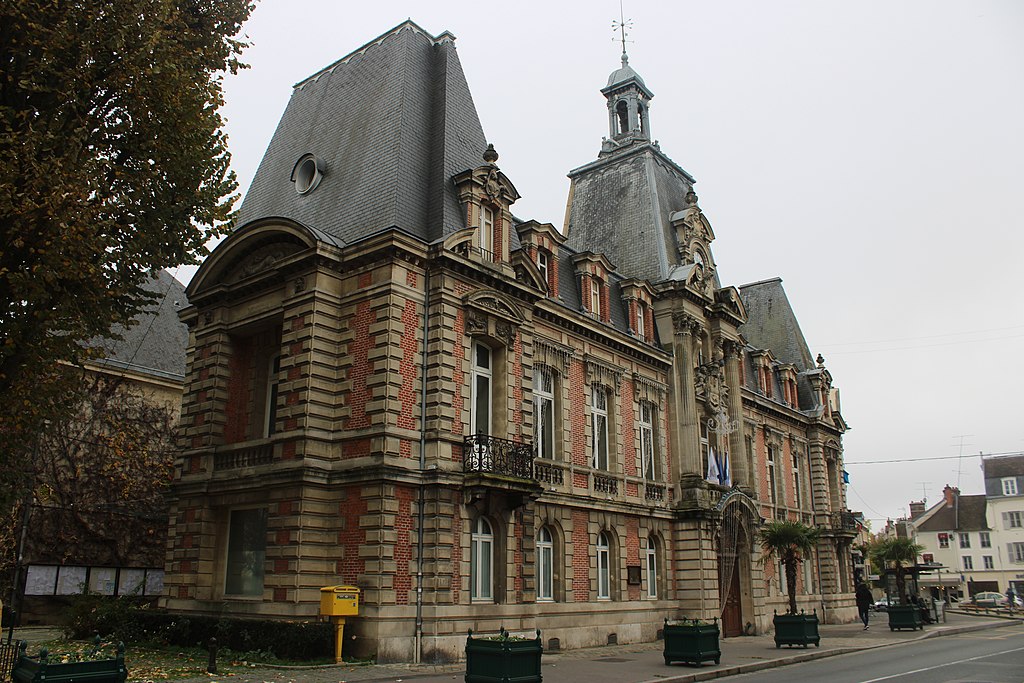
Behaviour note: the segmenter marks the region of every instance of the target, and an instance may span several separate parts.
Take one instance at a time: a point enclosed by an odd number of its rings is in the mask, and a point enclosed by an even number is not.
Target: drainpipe
[[[430,273],[429,254],[424,267],[423,326],[423,335],[421,369],[421,418],[419,468],[420,475],[418,493],[417,552],[417,574],[414,661],[417,665],[421,662],[423,630],[423,565],[425,509],[425,478],[426,462],[425,451],[426,447],[427,407],[428,334],[429,330]]]

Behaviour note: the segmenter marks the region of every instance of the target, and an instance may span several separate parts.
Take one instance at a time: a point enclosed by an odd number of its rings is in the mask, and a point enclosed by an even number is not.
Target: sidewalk
[[[1023,620],[949,613],[945,624],[926,625],[924,631],[889,631],[885,613],[872,613],[872,627],[865,632],[860,624],[821,625],[821,648],[776,648],[772,636],[739,637],[721,640],[722,660],[720,665],[706,664],[699,668],[682,664],[664,665],[661,642],[591,648],[544,654],[542,672],[545,681],[556,683],[677,683],[708,680],[866,649],[880,647],[922,639],[1007,626],[1019,626]],[[464,663],[437,666],[405,664],[354,666],[343,665],[302,669],[261,667],[253,669],[252,673],[223,677],[225,682],[240,683],[337,683],[414,681],[418,683],[448,683],[464,681]],[[217,676],[189,680],[213,682],[220,680]]]

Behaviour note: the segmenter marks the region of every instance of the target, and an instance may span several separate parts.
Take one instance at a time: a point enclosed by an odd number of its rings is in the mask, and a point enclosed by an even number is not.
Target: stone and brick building
[[[190,341],[183,413],[183,448],[175,483],[164,602],[169,609],[290,619],[316,618],[320,586],[352,583],[362,588],[362,614],[347,625],[353,650],[385,661],[459,658],[467,631],[542,629],[546,643],[563,648],[653,640],[665,616],[721,617],[727,635],[766,630],[786,601],[776,567],[761,567],[756,531],[765,518],[801,520],[827,530],[800,583],[800,604],[836,621],[854,617],[848,545],[855,534],[842,486],[842,419],[831,377],[821,358],[814,362],[778,279],[733,288],[719,283],[712,247],[715,234],[697,202],[692,178],[650,138],[652,93],[626,61],[608,79],[609,130],[596,160],[573,171],[566,223],[562,229],[512,213],[519,194],[487,143],[449,32],[433,37],[410,20],[298,84],[241,208],[237,229],[208,258],[188,288]],[[727,452],[731,480],[714,476]]]

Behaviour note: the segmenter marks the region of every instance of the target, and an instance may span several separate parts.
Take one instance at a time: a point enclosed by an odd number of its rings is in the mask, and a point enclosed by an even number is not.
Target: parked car
[[[971,597],[971,603],[981,607],[1005,607],[1008,603],[1006,596],[997,592],[980,592]]]
[[[891,600],[888,598],[883,598],[873,603],[873,611],[888,611],[889,606],[892,604],[897,604],[896,600]]]

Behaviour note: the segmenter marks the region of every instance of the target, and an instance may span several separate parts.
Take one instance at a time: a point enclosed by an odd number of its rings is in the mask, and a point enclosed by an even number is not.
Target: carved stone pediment
[[[466,308],[466,333],[472,335],[485,335],[502,341],[508,349],[513,349],[519,328],[526,322],[517,305],[502,294],[491,290],[481,290],[470,294],[463,300]]]
[[[300,251],[301,247],[295,244],[285,243],[275,243],[266,245],[258,248],[242,258],[230,271],[229,275],[225,278],[225,282],[236,282],[257,274],[273,269],[279,262]]]

